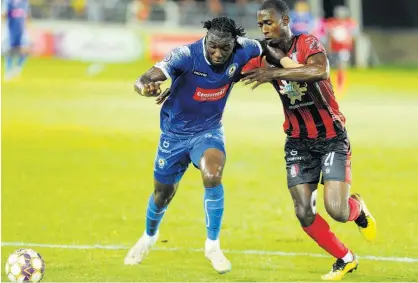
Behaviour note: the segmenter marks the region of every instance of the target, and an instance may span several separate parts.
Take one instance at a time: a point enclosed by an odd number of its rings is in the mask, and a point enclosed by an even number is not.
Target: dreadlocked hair
[[[230,33],[232,37],[243,36],[245,35],[245,29],[241,26],[236,24],[235,21],[228,17],[222,16],[214,18],[214,19],[202,22],[203,23],[203,27],[207,29],[209,31],[216,31],[224,33]]]

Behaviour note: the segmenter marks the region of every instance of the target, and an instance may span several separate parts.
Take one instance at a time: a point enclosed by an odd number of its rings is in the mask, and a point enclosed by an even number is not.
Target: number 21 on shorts
[[[325,166],[332,166],[333,164],[335,152],[331,152],[327,154],[324,163]]]

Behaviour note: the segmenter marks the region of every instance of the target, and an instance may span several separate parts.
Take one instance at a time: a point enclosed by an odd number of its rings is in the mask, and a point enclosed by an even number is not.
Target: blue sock
[[[224,209],[224,192],[222,184],[218,186],[213,188],[205,188],[204,201],[204,207],[206,219],[207,237],[211,240],[217,240],[219,236],[222,221],[222,217]]]
[[[12,70],[13,66],[13,56],[11,55],[7,55],[5,56],[6,58],[6,72],[10,72]]]
[[[22,68],[24,64],[25,63],[28,56],[25,54],[21,54],[20,56],[19,54],[18,62],[18,64],[17,62],[19,68]]]
[[[153,193],[149,199],[146,215],[146,233],[150,236],[154,236],[158,230],[159,225],[165,213],[167,206],[160,207],[155,204],[154,199],[154,195]]]

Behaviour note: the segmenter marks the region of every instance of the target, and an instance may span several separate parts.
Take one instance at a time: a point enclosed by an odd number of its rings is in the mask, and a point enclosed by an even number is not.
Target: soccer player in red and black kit
[[[326,209],[329,215],[338,222],[355,221],[366,240],[372,241],[376,235],[376,222],[366,207],[364,200],[357,194],[350,195],[351,173],[351,150],[345,126],[345,118],[339,109],[329,77],[329,64],[325,49],[313,35],[293,35],[289,29],[288,5],[283,0],[266,0],[261,6],[257,14],[258,23],[268,44],[283,53],[283,57],[280,61],[280,66],[271,65],[268,58],[259,57],[251,60],[244,69],[243,80],[246,84],[255,83],[253,89],[259,85],[268,82],[272,83],[282,100],[285,117],[284,128],[287,135],[285,146],[285,155],[288,187],[294,203],[296,215],[306,233],[322,248],[336,259],[330,272],[322,276],[322,280],[340,280],[347,273],[357,268],[358,262],[354,253],[342,243],[330,229],[328,224],[316,211],[316,191],[322,171],[322,182],[324,186],[324,200]]]

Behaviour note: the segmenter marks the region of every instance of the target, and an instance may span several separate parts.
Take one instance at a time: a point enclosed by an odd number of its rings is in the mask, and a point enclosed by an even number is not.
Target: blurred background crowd
[[[137,40],[148,45],[149,49],[161,48],[161,53],[168,52],[172,47],[190,42],[197,37],[188,34],[202,34],[201,21],[220,15],[227,15],[246,28],[248,37],[258,38],[262,36],[257,27],[256,12],[262,0],[29,0],[32,31],[32,53],[36,55],[39,49],[50,45],[48,53],[58,55],[63,36],[69,33],[64,23],[70,23],[79,27],[102,27],[100,31],[111,26],[128,29],[142,35]],[[311,33],[320,39],[329,52],[332,66],[337,66],[339,61],[344,61],[349,66],[367,67],[384,64],[418,65],[418,56],[412,47],[418,45],[418,18],[415,14],[418,9],[418,1],[414,0],[382,1],[378,0],[286,0],[291,10],[291,27],[294,33]],[[160,41],[162,34],[176,37]],[[158,37],[161,44],[157,46],[154,38]],[[158,54],[151,59],[156,59],[162,54]],[[144,40],[145,36],[151,40]]]
[[[400,42],[402,41],[411,45],[415,45],[417,36],[418,20],[414,15],[418,9],[418,1],[412,0],[403,0],[397,1],[396,5],[384,5],[382,1],[374,0],[361,1],[357,0],[288,0],[287,2],[291,8],[292,30],[296,33],[312,33],[318,37],[329,50],[331,43],[330,37],[341,38],[352,41],[352,52],[358,51],[351,58],[350,63],[361,66],[367,66],[379,64],[381,60],[385,62],[418,62],[418,58]],[[201,26],[201,21],[219,15],[228,15],[245,27],[250,37],[261,37],[257,29],[256,12],[262,0],[30,0],[31,10],[31,17],[36,20],[54,20],[87,21],[94,23],[128,24],[144,27],[151,24],[163,28],[168,27],[197,28]],[[345,29],[340,28],[338,23],[343,18],[345,22]],[[392,39],[395,43],[388,42],[388,38]]]

